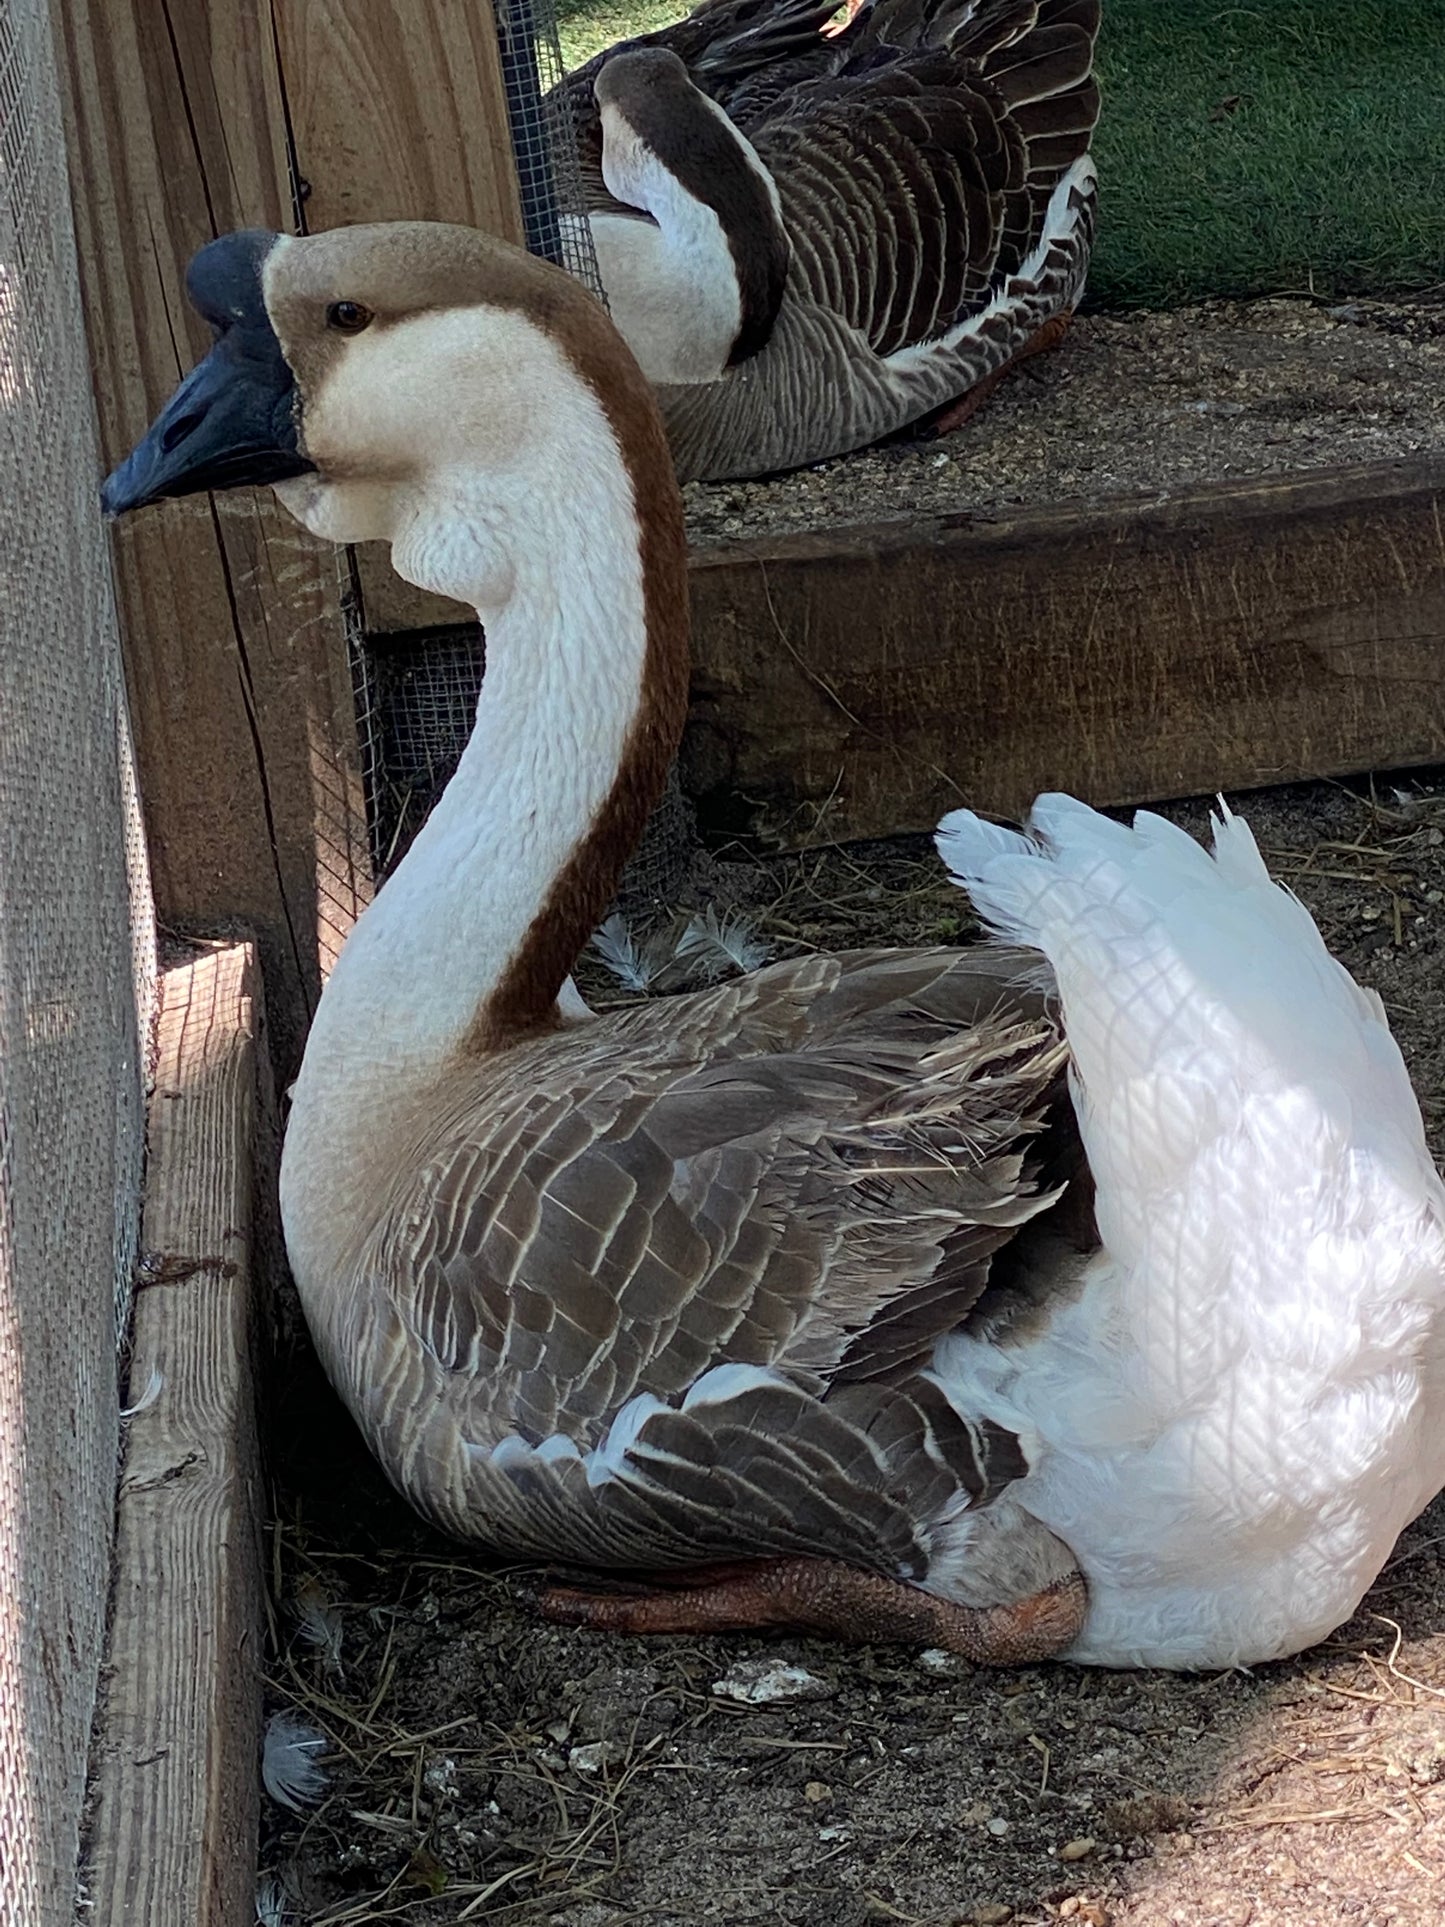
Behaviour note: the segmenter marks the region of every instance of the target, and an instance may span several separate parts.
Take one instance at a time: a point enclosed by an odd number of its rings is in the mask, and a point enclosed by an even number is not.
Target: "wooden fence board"
[[[476,0],[276,0],[276,29],[308,231],[361,221],[426,219],[472,225],[520,244],[522,225],[494,19],[489,6]]]
[[[362,220],[437,220],[476,226],[520,245],[523,229],[493,13],[483,0],[276,0],[277,32],[301,184],[304,226],[311,232]],[[356,551],[357,582],[368,627],[391,626],[383,613],[398,583],[382,549],[368,544]]]
[[[268,493],[163,504],[117,526],[115,548],[127,667],[158,911],[163,923],[182,930],[254,929],[272,997],[272,1031],[283,1076],[293,1069],[320,983],[319,934],[349,925],[366,885],[358,748],[349,691],[336,552],[304,535]],[[55,0],[83,278],[105,460],[110,464],[130,447],[209,340],[184,298],[184,268],[192,252],[218,232],[241,225],[290,226],[285,106],[268,8],[255,0],[158,8],[145,0]]]

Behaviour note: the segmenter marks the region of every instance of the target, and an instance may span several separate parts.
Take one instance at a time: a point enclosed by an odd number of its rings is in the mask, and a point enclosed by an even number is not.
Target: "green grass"
[[[1106,96],[1096,146],[1103,195],[1100,233],[1091,275],[1090,306],[1173,306],[1197,298],[1308,290],[1325,297],[1407,292],[1445,283],[1445,0],[1254,0],[1248,5],[1221,5],[1218,0],[1106,0],[1097,67]],[[618,38],[664,24],[687,9],[661,0],[558,0],[564,55],[570,66]]]
[[[621,39],[661,28],[684,16],[691,8],[674,0],[557,0],[557,14],[563,59],[568,70],[579,65],[603,48]]]
[[[1222,6],[1215,0],[1106,0],[1098,63],[1106,100],[1096,145],[1103,196],[1100,237],[1091,278],[1092,300],[1105,306],[1170,305],[1193,298],[1310,289],[1325,296],[1417,290],[1445,279],[1445,0],[1254,0],[1252,5]]]

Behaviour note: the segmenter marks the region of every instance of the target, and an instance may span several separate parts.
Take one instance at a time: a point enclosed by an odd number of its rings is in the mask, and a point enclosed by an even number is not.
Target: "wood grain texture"
[[[157,908],[163,923],[180,930],[254,929],[265,969],[281,1075],[292,1072],[321,981],[320,955],[364,900],[369,875],[336,552],[306,537],[265,492],[160,505],[115,529],[116,571]],[[77,224],[104,455],[112,463],[135,442],[182,375],[208,346],[208,332],[184,301],[184,270],[190,255],[216,233],[241,225],[292,225],[285,105],[269,8],[260,0],[219,7],[134,0],[55,0]]]
[[[97,1927],[242,1927],[254,1917],[262,1654],[260,1492],[252,1350],[256,1333],[252,1200],[257,1122],[257,975],[253,947],[235,944],[165,973],[160,987],[159,1054],[149,1120],[149,1154],[130,1381],[133,1402],[158,1380],[158,1395],[129,1420],[119,1491],[112,1616],[92,1760],[93,1813],[87,1881]]]
[[[695,678],[682,776],[711,828],[752,831],[787,847],[928,828],[959,803],[1017,816],[1039,791],[1060,787],[1103,806],[1445,760],[1445,471],[1440,463],[1410,461],[1221,484],[1139,502],[901,523],[709,548],[692,558]]]
[[[470,225],[521,244],[522,224],[494,18],[484,0],[275,0],[274,16],[308,231],[361,221],[436,220]]]

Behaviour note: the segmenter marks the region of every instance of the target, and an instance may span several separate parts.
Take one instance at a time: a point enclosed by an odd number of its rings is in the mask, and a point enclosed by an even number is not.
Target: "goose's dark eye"
[[[331,303],[326,312],[327,326],[345,334],[355,334],[365,329],[373,319],[372,311],[358,302],[346,300]]]

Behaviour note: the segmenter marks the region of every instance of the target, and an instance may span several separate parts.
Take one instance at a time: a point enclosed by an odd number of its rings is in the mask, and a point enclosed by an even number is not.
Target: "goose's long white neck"
[[[653,383],[712,382],[722,378],[743,317],[735,263],[721,221],[711,209],[688,196],[660,168],[654,170],[662,184],[645,202],[654,222],[600,211],[588,217],[599,269],[614,320]]]
[[[304,1265],[312,1224],[321,1248],[330,1249],[352,1206],[364,1218],[379,1163],[401,1151],[406,1118],[469,1046],[493,999],[525,960],[559,878],[591,833],[616,783],[645,698],[647,619],[637,508],[628,471],[596,398],[574,381],[534,405],[539,413],[570,412],[571,420],[531,428],[538,455],[502,478],[455,472],[440,486],[434,476],[393,539],[395,565],[408,580],[476,602],[486,635],[485,679],[474,730],[458,769],[403,861],[358,922],[335,967],[314,1020],[288,1123],[283,1199],[292,1258]],[[568,969],[588,930],[571,932]]]
[[[487,666],[474,729],[455,774],[398,868],[361,919],[339,958],[318,1010],[308,1056],[338,1066],[431,1067],[460,1047],[547,903],[553,883],[590,829],[610,792],[641,702],[645,636],[637,547],[623,538],[601,558],[579,559],[577,533],[564,528],[534,530],[537,551],[517,556],[517,583],[505,609],[483,614]]]

